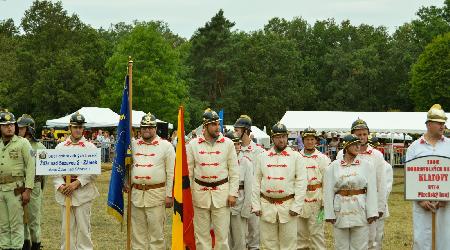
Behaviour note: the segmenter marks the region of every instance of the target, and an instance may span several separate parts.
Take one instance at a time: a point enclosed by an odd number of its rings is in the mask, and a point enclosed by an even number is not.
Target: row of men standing
[[[211,249],[212,243],[210,229],[214,229],[215,241],[214,249],[325,249],[324,220],[335,224],[335,245],[337,249],[381,249],[382,225],[377,228],[375,220],[386,217],[386,191],[385,171],[387,166],[379,152],[366,145],[361,149],[360,144],[366,142],[369,130],[365,121],[359,120],[352,125],[352,133],[362,132],[361,139],[353,135],[344,138],[344,150],[339,159],[331,164],[336,171],[329,171],[330,159],[316,149],[317,139],[315,129],[306,129],[302,134],[306,148],[299,152],[287,147],[288,132],[285,125],[278,123],[273,126],[271,135],[274,146],[266,151],[250,140],[251,119],[243,114],[236,122],[234,133],[228,133],[226,137],[220,133],[219,117],[215,111],[208,109],[203,114],[203,134],[189,142],[186,149],[194,210],[194,229],[197,249]],[[133,167],[131,172],[132,186],[125,189],[132,194],[132,249],[165,249],[164,229],[166,208],[173,206],[172,185],[175,153],[170,143],[159,138],[156,133],[156,117],[149,113],[141,121],[141,138],[132,142]],[[366,236],[369,231],[369,224],[373,224],[370,240]],[[323,180],[329,180],[328,186]],[[325,203],[323,198],[330,198]]]

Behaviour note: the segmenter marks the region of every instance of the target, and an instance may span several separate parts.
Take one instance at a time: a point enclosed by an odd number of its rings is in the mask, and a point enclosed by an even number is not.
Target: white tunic
[[[327,169],[325,173],[324,184],[324,199],[325,219],[336,219],[335,227],[340,228],[347,228],[368,225],[367,218],[378,216],[377,205],[377,200],[376,185],[373,179],[374,173],[374,169],[370,162],[363,159],[358,155],[352,163],[347,163],[341,159],[333,161]],[[359,190],[366,189],[366,194],[362,194],[349,196],[343,196],[336,193],[340,190]]]
[[[239,171],[236,152],[232,141],[221,134],[214,143],[208,142],[201,136],[190,141],[187,147],[187,158],[189,170],[189,175],[191,182],[191,188],[194,206],[210,209],[212,204],[216,208],[221,208],[227,206],[227,200],[229,195],[238,197]],[[205,187],[195,182],[194,178],[206,182],[216,182],[228,178],[228,182],[215,187]]]
[[[414,240],[414,245],[413,249],[418,250],[431,250],[431,212],[424,209],[415,201],[413,204]],[[427,142],[423,136],[412,143],[407,150],[406,161],[414,159],[421,156],[436,155],[450,157],[450,139],[443,137],[433,146]],[[450,203],[446,201],[446,206],[438,208],[436,215],[436,246],[437,250],[446,250],[450,249]]]
[[[365,151],[358,154],[360,158],[370,162],[375,169],[376,179],[377,193],[378,207],[378,211],[385,213],[387,204],[386,195],[387,184],[386,179],[386,170],[384,157],[382,153],[371,146],[367,144],[367,147]],[[336,159],[342,159],[343,155],[343,149],[338,154]]]
[[[239,215],[245,218],[249,218],[251,213],[251,202],[253,179],[253,169],[254,169],[252,160],[248,156],[244,156],[241,151],[238,155],[239,171],[239,185],[244,185],[244,189],[240,189],[238,193],[238,198],[237,198],[235,206],[230,209],[232,215]]]
[[[166,197],[172,197],[173,180],[175,160],[175,152],[171,143],[157,136],[151,143],[147,143],[142,139],[135,140],[131,142],[133,162],[131,175],[133,184],[140,184],[153,185],[163,183],[165,183],[165,187],[146,190],[146,191],[133,188],[132,195],[132,201],[134,206],[139,207],[152,207],[164,204]]]
[[[287,223],[289,220],[289,210],[300,213],[305,197],[307,183],[306,182],[306,171],[300,167],[300,154],[296,151],[294,151],[288,147],[279,153],[273,148],[259,155],[255,169],[255,181],[253,186],[252,207],[252,211],[261,211],[261,219],[270,223],[277,223],[277,217],[280,223]],[[261,197],[260,193],[272,198],[282,198],[294,194],[294,198],[279,204],[273,204]]]
[[[72,193],[71,198],[71,206],[79,206],[85,203],[93,200],[99,196],[99,193],[94,183],[96,175],[79,175],[75,178],[79,181],[81,186]],[[78,148],[83,149],[89,148],[96,149],[95,145],[89,142],[83,137],[77,142],[78,143],[73,144],[69,136],[65,141],[58,144],[54,149],[74,148]],[[55,189],[55,198],[58,204],[65,206],[65,195],[58,191],[58,189],[61,185],[65,184],[65,176],[59,175],[53,177],[53,181]]]
[[[304,150],[300,150],[301,159],[300,164],[302,168],[307,174],[307,185],[316,185],[323,184],[323,176],[326,169],[330,163],[329,157],[323,154],[316,149],[310,156],[305,154]],[[300,216],[304,218],[308,218],[322,207],[323,193],[323,186],[314,190],[309,191],[307,188],[306,194],[302,211],[301,210]]]

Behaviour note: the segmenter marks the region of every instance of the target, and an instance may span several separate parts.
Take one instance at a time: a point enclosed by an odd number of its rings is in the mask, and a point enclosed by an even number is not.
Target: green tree
[[[101,99],[103,104],[117,111],[120,106],[121,97],[124,79],[127,67],[128,56],[133,56],[133,109],[153,113],[160,119],[176,124],[178,106],[186,102],[187,90],[186,84],[182,77],[184,74],[184,67],[181,63],[181,50],[173,44],[175,37],[167,34],[171,33],[166,24],[159,22],[137,22],[131,32],[120,40],[115,48],[113,55],[107,60],[106,67],[108,71],[108,76],[106,80],[106,87],[101,92]]]
[[[98,105],[97,100],[99,93],[99,89],[103,88],[104,84],[105,71],[104,66],[106,58],[105,42],[96,30],[87,25],[83,24],[75,14],[69,15],[63,8],[61,2],[53,3],[49,1],[35,1],[30,8],[26,11],[21,23],[23,33],[21,45],[17,51],[17,72],[15,85],[8,89],[9,105],[17,114],[24,113],[29,113],[33,115],[39,124],[43,124],[47,118],[52,118],[72,112],[81,107]]]
[[[1,20],[0,23],[0,82],[0,95],[4,97],[0,99],[0,107],[8,107],[9,103],[6,97],[8,93],[8,89],[14,86],[16,71],[17,63],[17,59],[15,51],[18,49],[19,45],[18,29],[11,18],[6,20]]]
[[[445,107],[450,107],[450,66],[450,32],[445,34],[434,39],[430,44],[426,46],[424,51],[412,68],[411,88],[410,95],[416,106],[416,111],[426,111],[429,107],[435,103],[439,103]]]

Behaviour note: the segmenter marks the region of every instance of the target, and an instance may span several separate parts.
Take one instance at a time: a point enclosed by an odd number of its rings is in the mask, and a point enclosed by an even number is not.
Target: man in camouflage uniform
[[[24,213],[23,206],[29,203],[33,187],[34,187],[35,167],[30,143],[25,139],[15,135],[16,127],[15,115],[5,110],[0,113],[0,127],[1,131],[0,154],[0,249],[22,249],[24,241],[24,234],[23,217]]]
[[[40,236],[41,232],[40,228],[41,218],[42,188],[44,180],[44,176],[35,176],[35,182],[30,201],[28,205],[24,207],[25,216],[28,220],[24,222],[24,226],[25,242],[24,240],[23,250],[36,250],[40,249],[41,242],[41,238]],[[35,136],[35,121],[30,115],[24,114],[17,120],[17,122],[19,129],[19,136],[23,137],[29,141],[33,150],[33,154],[35,157],[37,149],[45,149],[45,147]]]
[[[235,132],[241,141],[241,149],[240,151],[242,155],[248,157],[248,158],[254,167],[258,155],[265,151],[264,149],[251,140],[250,136],[252,124],[252,121],[250,117],[246,115],[241,115],[234,124],[234,128]],[[260,238],[259,235],[259,219],[253,212],[247,220],[248,232],[247,239],[247,246],[249,250],[259,249]]]

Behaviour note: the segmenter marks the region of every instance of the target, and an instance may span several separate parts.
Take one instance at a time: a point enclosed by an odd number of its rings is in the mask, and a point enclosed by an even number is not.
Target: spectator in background
[[[301,133],[300,133],[298,137],[297,136],[297,141],[298,151],[299,151],[303,150],[304,146],[304,145]]]
[[[331,155],[331,160],[334,161],[336,159],[338,146],[339,146],[339,141],[337,136],[333,132],[332,137],[332,139],[330,143],[329,144]]]
[[[50,142],[50,148],[55,148],[56,144],[56,139],[58,138],[55,138],[55,134],[54,134],[55,132],[54,128],[50,128],[50,130],[47,134],[47,138]]]
[[[322,131],[321,135],[319,137],[319,150],[321,153],[325,153],[326,152],[325,148],[326,149],[327,142],[326,138],[326,134],[325,131]]]
[[[109,162],[110,149],[111,141],[108,130],[107,132],[106,130],[104,133],[103,131],[103,139],[101,145],[102,150],[102,154],[103,162]]]

